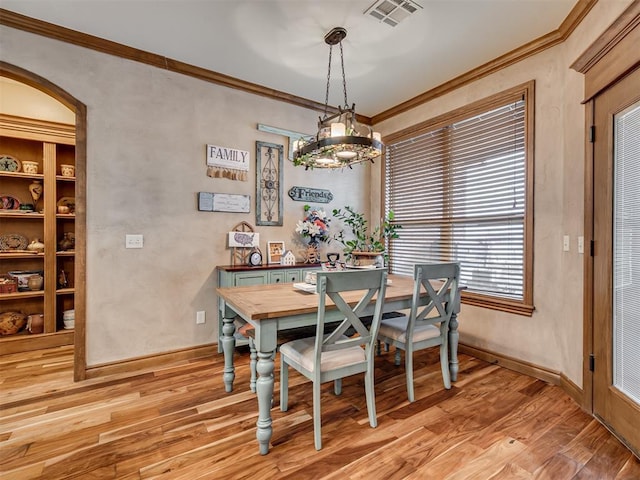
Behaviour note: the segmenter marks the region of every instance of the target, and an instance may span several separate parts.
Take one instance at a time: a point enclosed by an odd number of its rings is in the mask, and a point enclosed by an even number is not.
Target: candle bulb
[[[344,136],[346,131],[346,125],[340,122],[336,122],[331,124],[331,137],[333,137]]]

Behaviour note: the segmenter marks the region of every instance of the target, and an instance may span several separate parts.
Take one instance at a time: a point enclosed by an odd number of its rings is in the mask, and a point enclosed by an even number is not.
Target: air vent
[[[409,16],[419,11],[423,7],[414,1],[410,0],[378,0],[363,13],[372,17],[378,21],[394,27],[397,25]]]

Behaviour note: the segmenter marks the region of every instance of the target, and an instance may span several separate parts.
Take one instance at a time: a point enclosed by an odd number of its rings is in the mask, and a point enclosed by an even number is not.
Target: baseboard
[[[544,381],[559,386],[561,385],[561,376],[560,372],[541,367],[531,363],[511,357],[497,353],[460,343],[459,346],[459,353],[463,353],[503,367]]]
[[[565,392],[586,412],[591,416],[591,412],[587,410],[586,403],[584,397],[584,390],[576,385],[576,384],[563,374],[560,374],[560,385]]]
[[[590,414],[592,413],[587,411],[585,406],[584,391],[572,381],[563,373],[552,370],[524,361],[497,353],[460,343],[459,348],[459,353],[463,353],[480,359],[518,372],[547,382],[561,387],[566,394],[570,397],[584,410]]]
[[[110,363],[101,364],[88,367],[85,372],[86,374],[86,379],[101,377],[114,374],[132,373],[138,373],[142,370],[155,368],[177,362],[187,360],[213,355],[217,353],[217,344],[210,344],[201,346],[167,352]]]

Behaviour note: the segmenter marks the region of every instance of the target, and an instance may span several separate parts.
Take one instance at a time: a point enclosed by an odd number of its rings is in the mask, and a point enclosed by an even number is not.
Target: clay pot
[[[32,334],[39,334],[44,332],[44,314],[35,313],[28,316],[27,319],[27,330]]]
[[[44,243],[41,242],[40,239],[35,239],[27,246],[27,250],[41,253],[44,252],[44,247],[45,247]]]
[[[43,276],[36,274],[37,275],[32,275],[28,278],[27,283],[28,286],[30,290],[34,291],[38,291],[42,289],[43,285]]]

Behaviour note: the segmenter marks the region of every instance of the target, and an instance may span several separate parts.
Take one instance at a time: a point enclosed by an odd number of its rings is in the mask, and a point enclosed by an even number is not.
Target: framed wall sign
[[[256,225],[267,226],[283,226],[283,200],[282,196],[283,180],[283,146],[271,143],[256,141]]]

